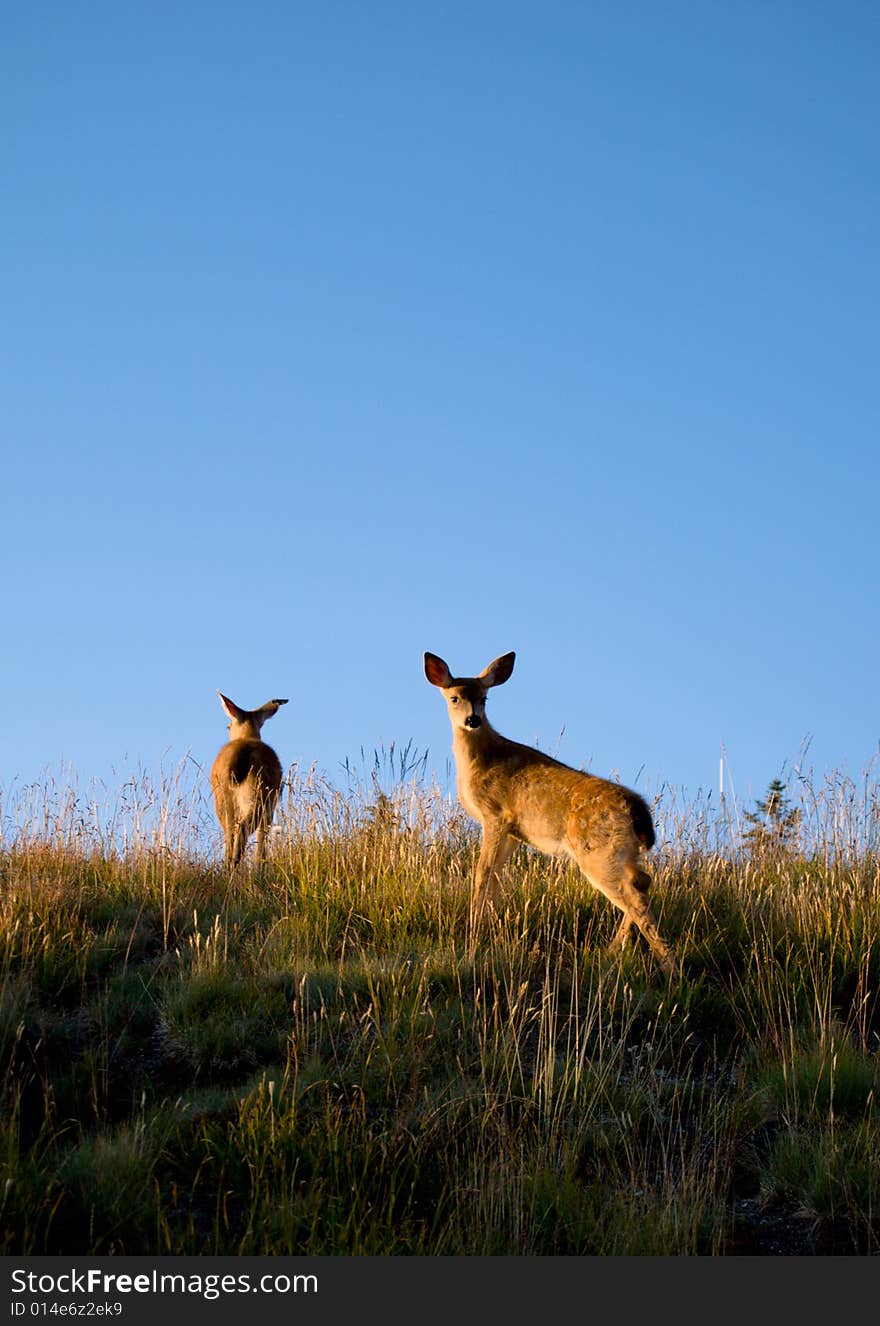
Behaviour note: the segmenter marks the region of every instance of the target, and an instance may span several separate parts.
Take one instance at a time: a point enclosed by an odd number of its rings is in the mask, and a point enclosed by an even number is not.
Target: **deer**
[[[592,886],[624,913],[609,948],[612,953],[623,952],[633,926],[640,931],[665,972],[676,975],[675,956],[660,934],[647,898],[652,880],[641,862],[656,841],[651,811],[641,795],[620,784],[568,766],[537,749],[506,738],[493,728],[486,715],[487,691],[509,680],[516,660],[514,651],[498,657],[476,677],[454,677],[443,658],[425,651],[424,667],[427,680],[443,692],[451,723],[459,800],[466,812],[482,826],[482,840],[474,877],[470,914],[471,947],[487,908],[494,908],[503,869],[519,844],[527,844],[546,855],[567,858],[576,864]]]
[[[253,711],[242,709],[218,690],[221,704],[229,719],[229,740],[221,749],[213,763],[210,776],[217,816],[225,836],[225,860],[233,871],[244,855],[250,836],[256,833],[256,859],[261,864],[265,859],[267,837],[282,787],[282,769],[276,752],[259,737],[265,721],[273,716],[287,699],[272,699]]]

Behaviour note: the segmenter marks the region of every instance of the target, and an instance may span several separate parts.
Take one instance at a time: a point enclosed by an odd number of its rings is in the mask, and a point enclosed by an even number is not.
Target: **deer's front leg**
[[[471,928],[476,931],[487,905],[493,905],[498,892],[500,874],[516,846],[516,840],[511,837],[501,822],[484,822],[481,848],[476,867],[471,912]]]

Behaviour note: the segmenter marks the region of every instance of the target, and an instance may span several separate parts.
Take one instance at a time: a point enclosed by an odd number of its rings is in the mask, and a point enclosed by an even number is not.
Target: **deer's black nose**
[[[473,729],[479,728],[482,724],[482,720],[479,716],[472,714],[465,719],[465,727]]]

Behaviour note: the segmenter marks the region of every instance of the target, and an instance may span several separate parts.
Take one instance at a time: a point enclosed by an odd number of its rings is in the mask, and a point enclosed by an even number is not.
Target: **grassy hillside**
[[[602,954],[617,924],[612,908],[571,869],[523,852],[509,868],[502,913],[472,960],[467,957],[466,908],[476,840],[471,825],[432,790],[409,778],[379,796],[355,788],[347,795],[293,771],[267,869],[230,881],[216,861],[216,838],[197,781],[133,779],[102,801],[48,783],[5,798],[0,873],[0,1248],[2,1253],[618,1254],[859,1253],[880,1248],[880,1002],[880,880],[877,787],[833,779],[816,791],[803,787],[803,840],[796,851],[751,858],[732,845],[731,825],[702,806],[659,805],[660,847],[653,854],[658,921],[683,958],[684,980],[670,984],[637,939],[619,961]]]

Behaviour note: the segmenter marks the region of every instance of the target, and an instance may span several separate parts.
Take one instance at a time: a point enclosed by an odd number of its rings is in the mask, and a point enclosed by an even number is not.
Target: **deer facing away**
[[[516,656],[513,652],[500,656],[476,677],[454,677],[443,659],[426,651],[424,661],[426,678],[444,693],[452,726],[459,798],[466,811],[482,825],[482,844],[476,868],[471,911],[472,934],[476,929],[487,905],[495,901],[502,869],[519,843],[528,844],[547,854],[567,857],[575,862],[591,884],[624,913],[611,945],[612,950],[623,949],[633,925],[637,926],[666,972],[675,973],[675,957],[660,935],[648,901],[651,878],[640,862],[655,840],[651,811],[639,794],[619,784],[567,766],[540,751],[505,738],[492,727],[484,713],[488,690],[509,680]]]
[[[218,819],[224,831],[227,863],[233,869],[243,857],[250,835],[256,833],[256,857],[259,862],[265,858],[266,840],[279,797],[282,783],[282,768],[275,751],[259,738],[263,722],[275,714],[280,706],[287,703],[287,699],[272,699],[253,711],[242,709],[218,691],[222,706],[229,719],[229,741],[222,747],[213,764],[210,777]]]

